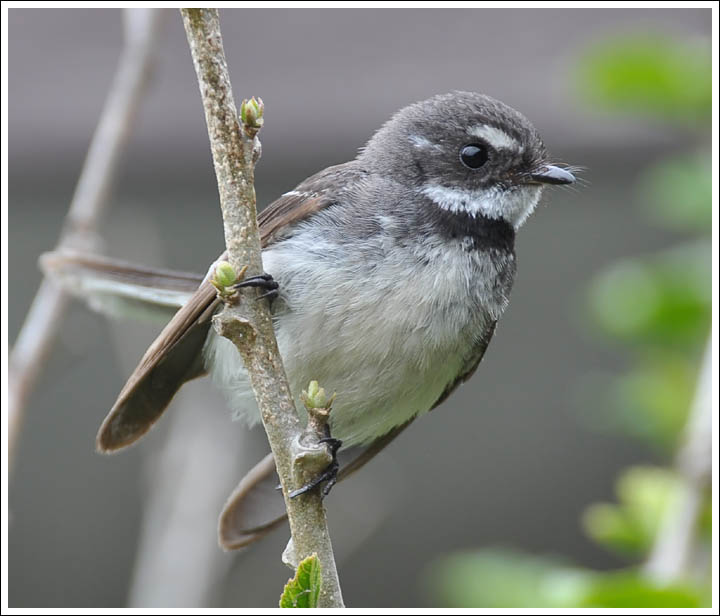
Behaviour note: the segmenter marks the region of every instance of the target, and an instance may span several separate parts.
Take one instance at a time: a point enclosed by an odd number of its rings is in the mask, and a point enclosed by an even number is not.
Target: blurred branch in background
[[[449,556],[428,568],[428,584],[445,604],[455,607],[695,607],[711,605],[711,355],[708,335],[711,329],[711,253],[712,189],[710,127],[712,103],[709,41],[681,41],[646,34],[611,40],[589,51],[580,65],[579,84],[587,100],[610,110],[643,113],[646,119],[665,122],[696,135],[698,151],[653,163],[636,182],[646,219],[677,234],[681,243],[658,254],[621,260],[597,275],[588,290],[587,313],[595,331],[605,340],[622,346],[632,359],[626,373],[599,378],[582,396],[590,423],[629,435],[669,458],[677,450],[675,468],[636,467],[625,470],[617,482],[618,504],[593,504],[583,516],[584,529],[597,543],[635,562],[622,570],[603,572],[585,569],[549,556],[531,556],[507,550],[483,550]]]
[[[217,517],[229,490],[236,482],[239,469],[248,468],[255,460],[248,459],[252,435],[246,430],[229,430],[226,408],[209,408],[208,383],[203,388],[185,387],[174,400],[168,428],[162,447],[152,451],[144,464],[146,481],[142,524],[127,606],[133,608],[196,608],[212,606],[235,556],[220,550],[217,539]]]
[[[645,573],[663,583],[681,579],[697,567],[702,567],[702,559],[709,557],[702,545],[698,546],[698,528],[711,479],[712,455],[711,423],[712,419],[711,394],[712,365],[712,344],[708,340],[693,406],[686,428],[682,446],[677,457],[676,467],[681,483],[676,500],[665,514],[654,546],[645,566]]]
[[[232,559],[218,549],[216,534],[217,513],[236,477],[237,469],[248,466],[251,460],[242,460],[242,452],[246,450],[238,440],[247,436],[228,431],[224,412],[197,414],[198,407],[208,404],[192,398],[192,389],[177,401],[163,447],[156,456],[144,462],[147,494],[143,514],[143,523],[129,595],[129,605],[140,607],[164,606],[201,607],[211,603],[213,589],[230,565]],[[162,9],[124,9],[124,47],[65,220],[56,251],[102,252],[102,241],[96,231],[102,214],[108,203],[113,179],[118,169],[152,70],[158,34],[164,18]],[[43,280],[10,357],[10,375],[9,458],[11,462],[21,429],[24,409],[61,325],[69,296],[50,276]]]
[[[118,167],[138,107],[144,93],[153,55],[154,44],[161,20],[159,9],[124,9],[124,29],[125,45],[69,209],[64,222],[57,249],[99,252],[102,244],[95,231],[100,217],[107,204],[113,177]],[[11,467],[14,456],[28,397],[33,389],[53,344],[67,306],[68,296],[56,283],[46,277],[39,288],[9,357],[9,382],[8,457]]]
[[[701,598],[708,599],[710,568],[709,535],[711,463],[711,312],[711,266],[712,180],[709,141],[712,103],[710,55],[708,41],[681,42],[655,37],[616,40],[611,51],[598,51],[589,56],[586,69],[587,83],[604,84],[605,97],[598,91],[600,102],[614,101],[632,111],[641,110],[697,133],[698,151],[654,163],[638,180],[638,191],[645,215],[652,223],[680,234],[681,243],[659,254],[618,263],[596,280],[590,292],[590,310],[601,330],[629,347],[636,356],[634,366],[624,375],[614,378],[614,400],[604,399],[626,432],[667,454],[677,451],[675,468],[635,472],[635,492],[648,495],[643,512],[636,508],[636,516],[652,520],[637,555],[649,554],[640,572],[657,584],[688,583],[695,586]],[[632,537],[623,507],[597,506],[586,515],[587,530],[597,539],[612,545],[619,536]],[[617,63],[620,57],[626,60],[624,71]],[[628,489],[626,501],[634,498]]]

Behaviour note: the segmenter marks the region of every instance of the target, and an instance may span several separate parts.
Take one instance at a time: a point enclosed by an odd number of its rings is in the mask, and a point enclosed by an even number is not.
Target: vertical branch
[[[318,607],[343,607],[342,598],[322,500],[316,490],[291,500],[289,493],[298,486],[299,469],[308,469],[315,451],[327,455],[325,446],[303,447],[300,442],[303,429],[295,408],[276,342],[270,313],[266,302],[255,301],[257,293],[247,290],[242,293],[243,302],[228,302],[224,310],[213,319],[216,330],[234,343],[243,357],[254,391],[282,485],[292,536],[292,550],[288,550],[290,561],[296,566],[299,561],[316,552],[322,567],[322,585]],[[251,275],[262,272],[261,248],[256,216],[254,181],[254,164],[259,154],[260,146],[256,136],[262,122],[262,106],[253,100],[243,106],[243,124],[239,124],[223,48],[218,13],[216,9],[181,9],[188,40],[198,78],[208,130],[220,197],[229,261],[237,273],[246,267]]]
[[[66,216],[57,249],[97,250],[99,242],[95,232],[99,218],[107,202],[107,196],[143,92],[152,57],[153,43],[161,20],[159,9],[125,9],[124,48],[96,130],[87,154],[69,210]],[[9,358],[9,379],[8,460],[12,463],[28,397],[34,386],[53,344],[67,305],[67,294],[49,279],[44,278],[25,319]]]
[[[186,388],[173,402],[173,412],[168,419],[167,433],[161,447],[153,451],[144,462],[143,477],[146,481],[141,528],[126,607],[135,608],[170,607],[201,608],[213,604],[214,594],[233,562],[229,555],[218,549],[215,530],[218,508],[227,496],[227,486],[236,481],[237,469],[249,466],[254,460],[249,459],[250,432],[242,430],[229,430],[227,413],[208,407],[210,383],[205,383],[205,387]],[[201,407],[207,412],[197,413]]]
[[[685,429],[684,439],[677,457],[676,468],[681,480],[681,488],[676,500],[665,515],[650,555],[644,567],[646,573],[664,584],[685,577],[691,569],[696,541],[697,526],[711,473],[712,459],[712,405],[711,400],[712,374],[712,345],[710,337],[704,356],[692,408]]]

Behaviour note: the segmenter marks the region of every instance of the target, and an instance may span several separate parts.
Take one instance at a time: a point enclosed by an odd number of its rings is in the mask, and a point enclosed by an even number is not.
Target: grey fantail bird
[[[271,304],[276,334],[294,398],[314,379],[337,395],[331,415],[331,434],[346,445],[364,448],[341,470],[341,476],[359,468],[419,415],[433,409],[476,371],[508,300],[516,269],[514,246],[516,232],[535,208],[546,184],[572,184],[576,178],[567,170],[552,164],[539,134],[524,116],[497,100],[476,93],[452,92],[411,105],[397,112],[370,140],[355,160],[320,171],[274,202],[259,214],[264,269],[270,276],[255,281],[277,295]],[[213,332],[209,320],[220,305],[214,288],[206,278],[179,309],[143,357],[100,429],[97,448],[107,453],[131,444],[149,429],[184,382],[208,372],[228,397],[234,416],[252,425],[261,419],[236,347]],[[238,487],[221,518],[221,542],[227,547],[238,547],[263,535],[283,518],[282,498],[269,492],[276,501],[267,515],[250,500],[275,481],[272,457],[266,458]],[[90,278],[128,282],[179,304],[199,279],[76,257],[51,257],[45,259],[48,270],[84,272]],[[113,294],[108,285],[97,293]]]

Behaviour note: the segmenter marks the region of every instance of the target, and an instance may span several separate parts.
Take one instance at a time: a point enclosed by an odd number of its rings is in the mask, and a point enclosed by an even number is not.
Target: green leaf
[[[701,586],[679,583],[664,585],[645,578],[637,569],[601,572],[570,566],[555,557],[530,555],[508,550],[483,549],[473,552],[457,552],[435,561],[426,571],[425,582],[431,591],[433,600],[451,608],[534,608],[607,607],[700,607],[709,603],[709,594]]]
[[[692,362],[681,355],[657,352],[652,352],[639,359],[634,369],[623,375],[616,377],[609,388],[608,405],[610,412],[606,417],[625,434],[645,441],[667,453],[674,450],[681,435],[688,416],[696,384],[696,367]]]
[[[625,259],[600,274],[591,284],[588,295],[589,313],[595,323],[603,332],[626,342],[654,344],[693,348],[706,338],[710,323],[711,307],[711,247],[709,241],[698,241],[657,255],[650,259]]]
[[[615,505],[606,503],[591,505],[586,511],[583,517],[583,524],[586,531],[597,542],[624,555],[644,556],[653,544],[660,525],[670,503],[678,495],[679,481],[676,475],[670,470],[654,467],[633,467],[622,474],[618,480],[616,487],[619,503]]]
[[[697,156],[685,156],[662,161],[643,172],[639,182],[639,189],[644,208],[652,219],[666,227],[679,230],[699,231],[710,234],[712,227],[712,158],[709,150],[700,152]]]
[[[627,514],[621,507],[605,503],[598,503],[589,506],[583,516],[583,524],[588,535],[598,543],[619,553],[626,556],[633,556],[644,554],[650,546],[647,534],[643,528],[638,525],[637,521]]]
[[[578,607],[629,608],[654,608],[703,607],[703,593],[697,588],[684,584],[675,584],[663,585],[655,583],[643,577],[639,573],[632,571],[621,571],[595,575],[586,595]]]
[[[294,578],[288,580],[280,599],[279,606],[282,608],[313,608],[317,607],[321,584],[321,566],[316,553],[313,554],[301,561],[298,567]]]
[[[581,602],[587,590],[586,572],[564,565],[560,560],[549,557],[532,556],[509,550],[486,550],[452,554],[433,563],[426,572],[426,583],[434,597],[448,607],[459,608],[478,607],[495,608],[518,607],[522,608],[569,607]]]
[[[578,382],[576,395],[580,421],[592,430],[615,435],[620,434],[641,440],[666,457],[675,451],[689,412],[696,385],[698,365],[696,360],[690,360],[682,354],[652,349],[642,352],[625,374],[617,375],[591,372]]]
[[[620,37],[601,43],[589,51],[581,61],[579,67],[579,83],[582,93],[587,99],[610,109],[648,113],[681,123],[699,126],[709,125],[712,106],[711,77],[711,53],[710,41],[689,41],[662,35],[639,34]]]

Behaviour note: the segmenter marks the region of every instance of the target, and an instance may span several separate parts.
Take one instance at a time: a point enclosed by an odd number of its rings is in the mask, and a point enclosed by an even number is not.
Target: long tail
[[[282,493],[277,489],[278,481],[273,455],[270,453],[248,472],[229,497],[220,516],[218,530],[219,545],[226,550],[239,549],[261,539],[286,521],[287,517]],[[364,449],[341,452],[341,468],[338,478],[342,480],[357,471],[379,453],[412,423],[412,418],[406,423],[396,427]]]
[[[203,285],[200,275],[153,269],[93,255],[68,252],[54,252],[41,256],[41,268],[72,294],[84,300],[94,309],[113,316],[129,316],[145,319],[162,319],[168,324],[149,348],[132,374],[102,425],[97,440],[97,450],[107,453],[116,451],[136,441],[155,423],[183,383],[205,373],[202,357],[202,349],[208,333],[215,294],[210,284]],[[207,318],[199,318],[207,311]]]
[[[114,317],[130,317],[143,320],[168,320],[183,305],[197,289],[203,279],[203,275],[151,268],[92,254],[66,251],[56,251],[43,254],[38,261],[44,273],[58,282],[66,291],[84,301],[95,311]]]

